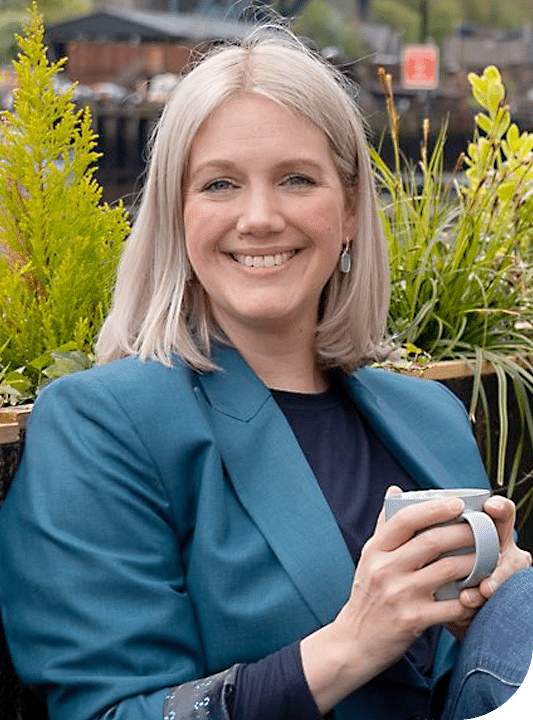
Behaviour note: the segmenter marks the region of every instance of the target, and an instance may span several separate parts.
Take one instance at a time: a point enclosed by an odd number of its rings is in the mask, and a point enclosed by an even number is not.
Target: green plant
[[[0,408],[3,404],[10,405],[15,405],[23,403],[33,398],[33,387],[32,383],[24,372],[24,368],[19,368],[11,371],[9,367],[4,367],[1,363],[2,359],[0,354]]]
[[[509,496],[515,492],[521,455],[527,437],[533,443],[533,420],[527,394],[533,392],[532,273],[533,204],[533,133],[521,132],[511,121],[508,107],[504,104],[505,92],[498,69],[489,66],[481,77],[471,73],[469,78],[474,96],[483,109],[476,115],[474,137],[457,163],[452,182],[445,182],[443,151],[446,135],[444,125],[431,151],[429,147],[429,126],[424,124],[420,161],[416,166],[404,158],[400,150],[400,121],[395,107],[390,78],[383,71],[380,75],[386,91],[390,129],[394,151],[394,168],[389,168],[375,149],[372,154],[382,195],[382,218],[389,245],[392,281],[389,331],[398,343],[412,349],[421,348],[432,361],[462,359],[473,368],[474,378],[470,406],[471,416],[484,414],[488,446],[486,462],[489,473],[492,466],[489,425],[489,409],[482,379],[483,362],[490,362],[497,376],[499,431],[495,485],[506,483]],[[514,458],[507,457],[508,420],[507,399],[510,385],[514,389],[521,423],[521,435]]]
[[[30,362],[27,366],[18,368],[11,371],[8,366],[2,368],[0,359],[0,405],[19,405],[34,400],[36,392],[40,392],[45,386],[53,380],[63,375],[87,369],[93,365],[95,360],[94,356],[74,349],[74,343],[68,343],[61,349],[47,352]]]
[[[109,306],[116,268],[124,239],[130,230],[127,215],[121,203],[113,208],[101,202],[101,190],[94,177],[98,155],[89,109],[78,110],[72,100],[72,90],[60,95],[55,88],[55,79],[66,61],[48,64],[43,38],[43,22],[34,3],[24,36],[17,37],[21,51],[14,65],[18,81],[12,112],[5,112],[0,119],[0,343],[4,373],[25,372],[34,388],[40,380],[40,372],[31,363],[54,349],[90,353],[95,335]]]

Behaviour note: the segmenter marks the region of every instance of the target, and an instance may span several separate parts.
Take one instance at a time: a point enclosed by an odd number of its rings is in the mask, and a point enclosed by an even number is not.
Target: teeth
[[[235,261],[248,267],[261,268],[268,268],[281,265],[287,262],[296,254],[297,250],[290,250],[292,251],[277,254],[275,255],[255,256],[240,254],[233,254],[232,256]]]

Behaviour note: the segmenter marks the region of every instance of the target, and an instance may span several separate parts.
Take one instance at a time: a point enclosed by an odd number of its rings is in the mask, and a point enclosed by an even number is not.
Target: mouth
[[[270,268],[283,265],[295,256],[299,252],[298,248],[290,251],[268,255],[250,255],[233,253],[229,253],[235,262],[248,267],[261,268]]]

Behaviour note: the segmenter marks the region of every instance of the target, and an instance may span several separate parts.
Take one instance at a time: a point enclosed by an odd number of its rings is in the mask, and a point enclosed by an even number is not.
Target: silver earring
[[[351,267],[351,256],[349,252],[349,244],[346,244],[340,257],[340,269],[341,273],[346,274],[350,273]]]

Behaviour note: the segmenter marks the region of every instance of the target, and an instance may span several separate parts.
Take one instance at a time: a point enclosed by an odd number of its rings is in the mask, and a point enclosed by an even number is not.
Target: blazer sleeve
[[[29,423],[24,454],[17,476],[0,515],[0,574],[2,615],[10,651],[21,680],[46,696],[51,720],[161,720],[168,689],[202,676],[202,650],[192,605],[187,592],[175,518],[157,467],[136,426],[110,390],[90,373],[80,373],[55,381],[37,401]],[[212,683],[213,702],[220,700],[224,683]],[[181,717],[195,717],[192,705]],[[227,669],[226,686],[232,679],[232,669]]]

